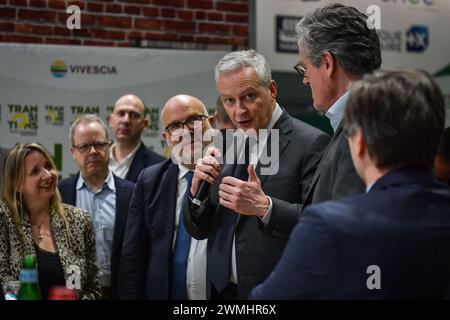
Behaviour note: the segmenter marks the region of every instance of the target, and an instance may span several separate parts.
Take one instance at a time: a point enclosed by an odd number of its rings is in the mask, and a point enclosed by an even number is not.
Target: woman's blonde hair
[[[42,146],[36,143],[18,143],[9,151],[4,162],[3,175],[3,182],[2,199],[7,205],[10,211],[11,217],[13,222],[17,227],[20,233],[22,233],[20,226],[23,224],[24,220],[25,209],[22,200],[22,195],[20,191],[18,191],[26,176],[25,164],[25,160],[28,155],[34,152],[40,152],[50,164],[53,170],[57,170],[56,166],[49,152]],[[69,231],[67,217],[63,208],[61,197],[57,188],[54,194],[51,198],[49,207],[50,213],[54,209],[59,216],[64,220],[67,229]]]

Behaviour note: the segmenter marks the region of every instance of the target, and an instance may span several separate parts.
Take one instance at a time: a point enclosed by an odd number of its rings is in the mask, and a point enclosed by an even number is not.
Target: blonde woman
[[[101,292],[95,264],[95,239],[93,227],[88,212],[62,203],[57,187],[57,171],[51,156],[45,148],[38,144],[32,143],[26,144],[18,144],[10,150],[4,163],[2,201],[0,201],[0,282],[4,282],[19,279],[21,264],[24,255],[35,254],[37,258],[39,284],[43,299],[47,298],[49,289],[53,286],[64,285],[75,289],[78,299],[100,299]]]

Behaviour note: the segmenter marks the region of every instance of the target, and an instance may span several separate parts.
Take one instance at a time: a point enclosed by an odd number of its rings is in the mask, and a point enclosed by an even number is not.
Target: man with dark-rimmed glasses
[[[64,203],[70,204],[87,210],[91,213],[96,235],[96,244],[97,266],[99,270],[99,277],[104,299],[116,298],[117,280],[119,272],[120,260],[123,236],[126,224],[129,204],[134,186],[134,184],[118,177],[111,172],[108,167],[109,161],[110,141],[107,129],[101,118],[94,114],[85,114],[76,119],[70,129],[71,153],[73,158],[80,170],[76,175],[60,182],[59,189]]]
[[[187,95],[178,95],[169,99],[162,110],[161,117],[164,130],[161,135],[171,150],[171,158],[143,170],[138,179],[131,203],[123,249],[121,271],[119,283],[119,299],[184,300],[204,300],[206,296],[206,258],[207,244],[206,240],[199,241],[191,238],[184,227],[183,218],[183,204],[187,198],[197,159],[201,158],[203,150],[209,142],[205,134],[211,127],[214,118],[209,116],[203,103],[197,98]]]

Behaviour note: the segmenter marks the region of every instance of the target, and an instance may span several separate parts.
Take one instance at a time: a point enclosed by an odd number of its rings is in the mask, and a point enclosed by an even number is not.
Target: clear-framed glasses
[[[88,153],[91,149],[93,147],[98,152],[104,152],[107,150],[111,143],[111,141],[95,141],[97,142],[87,143],[82,143],[78,145],[73,145],[74,148],[78,149],[79,152],[84,155]]]
[[[298,63],[293,67],[301,77],[305,77],[306,67],[307,66],[305,66],[300,62]]]
[[[173,135],[175,131],[179,129],[183,129],[185,125],[191,130],[194,130],[194,125],[196,121],[201,121],[205,118],[209,118],[207,116],[203,115],[195,115],[190,117],[183,122],[179,122],[173,123],[169,125],[164,129],[172,135]]]

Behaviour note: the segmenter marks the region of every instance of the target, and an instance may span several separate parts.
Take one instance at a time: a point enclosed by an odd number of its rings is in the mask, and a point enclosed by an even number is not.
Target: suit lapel
[[[165,248],[161,252],[172,252],[172,241],[173,237],[176,206],[178,190],[178,166],[174,164],[170,164],[166,172],[162,176],[160,183],[156,186],[158,189],[153,198],[150,205],[146,210],[146,215],[150,215],[152,238],[165,239],[164,244]]]
[[[320,162],[313,177],[308,193],[305,199],[305,204],[310,204],[311,202],[315,187],[319,179],[321,172],[322,163],[326,160],[328,153],[331,147],[340,136],[342,133],[343,129],[342,125],[342,121],[341,121],[336,131],[325,149]]]
[[[278,156],[274,157],[271,139],[271,133],[268,137],[267,142],[265,146],[261,155],[266,155],[275,161],[275,167],[278,167],[281,156],[285,150],[290,141],[288,134],[292,129],[292,124],[289,115],[283,109],[283,113],[275,124],[273,129],[278,130],[279,136],[279,145]],[[256,169],[257,174],[260,179],[262,185],[264,184],[269,175],[267,174],[261,176],[261,166],[265,167],[259,160]],[[274,166],[273,162],[271,165],[269,166]],[[269,149],[270,155],[268,152]]]

